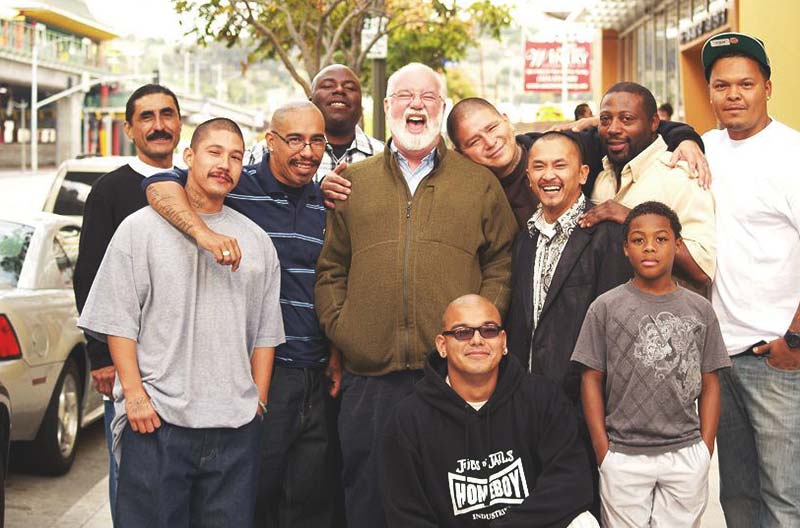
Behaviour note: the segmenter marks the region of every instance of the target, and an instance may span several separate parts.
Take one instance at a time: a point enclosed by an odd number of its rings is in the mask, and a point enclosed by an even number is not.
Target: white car
[[[7,475],[9,459],[10,433],[11,427],[11,404],[7,390],[0,381],[0,527],[4,526],[5,500],[5,480]]]
[[[58,214],[82,218],[85,203],[92,186],[99,177],[118,168],[134,159],[134,157],[116,156],[108,157],[91,157],[67,160],[61,164],[57,170],[44,204],[41,210]]]
[[[7,390],[13,405],[11,440],[32,468],[48,474],[63,474],[71,468],[81,427],[101,417],[103,413],[102,397],[92,388],[83,333],[76,327],[77,313],[72,281],[80,234],[80,220],[41,212],[34,212],[16,216],[0,213],[0,380]]]

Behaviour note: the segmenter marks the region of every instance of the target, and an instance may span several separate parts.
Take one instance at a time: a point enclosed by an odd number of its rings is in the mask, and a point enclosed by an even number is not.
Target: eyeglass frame
[[[317,151],[314,146],[312,142],[314,138],[310,142],[303,141],[303,139],[299,137],[295,137],[288,139],[284,138],[281,134],[274,130],[270,130],[270,133],[273,134],[283,141],[293,152],[301,152],[307,146],[313,151]],[[293,148],[290,144],[290,140],[296,140],[304,144],[298,148]],[[322,136],[322,145],[321,150],[324,151],[328,144],[327,138],[324,136]]]
[[[402,104],[409,106],[417,97],[426,106],[432,106],[439,103],[444,103],[444,100],[441,95],[433,91],[428,91],[420,93],[417,93],[410,90],[400,90],[392,93],[388,97],[397,99]],[[425,101],[424,96],[428,94],[435,96],[436,100]],[[398,94],[402,94],[404,97],[408,94],[411,98],[404,103]]]
[[[446,336],[450,336],[459,341],[463,342],[471,340],[474,336],[476,330],[483,339],[493,339],[499,337],[500,333],[504,330],[502,326],[492,323],[490,324],[483,324],[478,327],[462,326],[458,326],[457,328],[450,330],[442,331],[440,335]],[[468,337],[461,339],[457,336],[457,332],[464,330],[472,330]],[[485,336],[483,332],[489,330],[497,330],[497,335],[490,337]]]

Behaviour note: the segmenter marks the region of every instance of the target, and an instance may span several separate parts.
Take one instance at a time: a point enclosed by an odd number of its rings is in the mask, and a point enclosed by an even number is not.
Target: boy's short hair
[[[646,201],[634,207],[630,212],[626,218],[623,225],[623,231],[626,241],[630,230],[630,225],[635,218],[646,215],[652,214],[664,217],[668,219],[676,239],[681,237],[681,223],[676,213],[668,206],[661,202],[655,201]]]

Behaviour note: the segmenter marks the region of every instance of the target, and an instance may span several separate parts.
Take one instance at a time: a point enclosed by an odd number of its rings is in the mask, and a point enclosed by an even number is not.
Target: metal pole
[[[373,105],[373,125],[372,136],[384,142],[386,136],[385,127],[384,101],[386,94],[386,59],[373,59],[372,64],[372,77],[373,85],[372,89]]]
[[[33,28],[32,71],[31,78],[31,147],[31,168],[34,175],[38,170],[38,23]]]
[[[26,168],[26,150],[23,141],[20,141],[21,149],[21,169],[24,171]],[[25,123],[25,110],[27,107],[27,103],[23,100],[18,106],[21,111],[21,119],[20,128],[24,127]],[[19,129],[17,133],[19,139]]]

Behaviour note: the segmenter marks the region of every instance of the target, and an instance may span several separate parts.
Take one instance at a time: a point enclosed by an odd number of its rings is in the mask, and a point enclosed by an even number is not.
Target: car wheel
[[[38,472],[51,475],[61,475],[69,471],[75,456],[75,448],[80,431],[81,405],[81,398],[82,394],[79,371],[73,359],[67,359],[55,389],[36,438],[30,447],[30,461]]]

